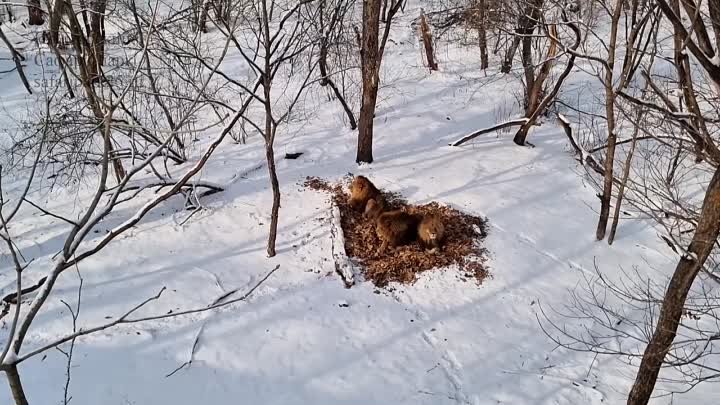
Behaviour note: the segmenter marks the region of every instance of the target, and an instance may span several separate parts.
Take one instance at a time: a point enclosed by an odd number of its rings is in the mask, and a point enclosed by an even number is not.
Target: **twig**
[[[69,397],[69,389],[71,377],[71,371],[72,361],[76,339],[74,337],[70,343],[70,347],[68,353],[62,352],[67,356],[66,369],[66,379],[64,389],[64,405],[68,405],[72,397]],[[79,278],[79,283],[76,309],[73,311],[72,307],[68,303],[63,300],[60,301],[67,307],[71,314],[73,327],[73,332],[77,332],[77,320],[79,316],[81,305],[82,290],[83,284],[83,279],[77,266],[76,267],[77,274]],[[58,348],[58,350],[63,351]]]
[[[280,265],[278,264],[247,292],[241,297],[235,300],[230,301],[224,304],[220,304],[221,301],[240,290],[240,288],[234,289],[228,292],[224,293],[213,301],[207,308],[208,309],[217,308],[230,303],[245,300],[271,276],[275,271],[279,269]],[[198,347],[201,336],[207,323],[206,319],[196,333],[190,353],[189,360],[185,362],[166,375],[166,378],[170,377],[185,367],[189,367],[194,360],[194,356]],[[177,314],[171,314],[176,316],[183,313],[179,313]]]
[[[72,220],[68,219],[56,214],[54,214],[44,209],[25,197],[23,200],[40,211],[45,215],[50,216],[54,218],[59,219],[69,224],[74,226],[78,226],[78,224]]]
[[[161,294],[167,289],[164,286],[156,295],[147,299],[134,307],[117,319],[111,322],[99,326],[84,330],[81,330],[66,336],[51,343],[20,356],[13,362],[14,366],[34,356],[54,347],[56,347],[63,343],[73,340],[79,337],[107,329],[118,324],[139,322],[136,320],[127,320],[128,315],[129,316],[143,307],[147,304],[160,298]]]

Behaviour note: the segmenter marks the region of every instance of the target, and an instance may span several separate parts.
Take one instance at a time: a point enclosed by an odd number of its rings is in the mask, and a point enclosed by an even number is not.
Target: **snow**
[[[277,257],[266,258],[265,247],[272,198],[264,162],[263,140],[257,135],[244,146],[224,141],[194,181],[223,186],[224,191],[203,199],[204,209],[189,219],[179,196],[154,209],[133,228],[78,267],[83,279],[83,307],[78,326],[85,329],[108,322],[166,287],[163,297],[138,311],[137,318],[206,306],[219,296],[236,288],[243,294],[278,264],[280,268],[247,299],[210,312],[119,326],[77,339],[70,388],[74,405],[119,404],[325,404],[624,404],[635,370],[620,359],[558,349],[543,333],[539,324],[540,310],[562,309],[569,291],[594,273],[595,264],[611,277],[634,265],[662,280],[678,260],[648,221],[621,221],[615,245],[594,241],[597,198],[574,159],[562,129],[547,124],[533,130],[529,139],[535,148],[517,147],[508,136],[487,133],[456,149],[446,145],[456,137],[497,123],[496,105],[513,105],[517,83],[497,71],[497,64],[484,76],[472,54],[450,47],[439,51],[441,72],[427,73],[407,18],[393,32],[383,64],[385,71],[375,126],[375,163],[358,167],[354,162],[356,135],[342,124],[342,110],[316,89],[317,116],[292,126],[276,138],[277,164],[282,194]],[[460,279],[451,269],[426,273],[412,286],[393,285],[387,292],[359,279],[347,290],[334,265],[342,230],[327,195],[300,186],[307,175],[338,181],[349,171],[368,176],[380,187],[399,192],[415,204],[437,201],[489,219],[490,278],[480,286]],[[24,208],[11,230],[26,259],[36,259],[27,272],[28,283],[44,276],[60,248],[68,225]],[[28,333],[23,353],[71,332],[71,318],[61,299],[74,306],[79,282],[73,271],[61,275],[48,303]],[[59,403],[65,382],[66,358],[55,350],[21,363],[20,370],[31,405]],[[134,221],[155,200],[134,202],[99,222],[85,248],[95,246],[106,234]],[[73,213],[76,201],[88,197],[91,188],[54,192],[46,201],[55,212]],[[22,105],[28,100],[12,74],[2,77],[4,102]],[[704,384],[679,397],[683,403],[714,404],[712,387]],[[4,254],[0,264],[0,286],[11,291],[15,276]],[[7,386],[0,383],[0,403],[12,401]],[[281,159],[285,152],[305,151],[298,160]],[[218,134],[210,130],[202,143],[206,147]],[[669,404],[673,397],[658,397],[652,404]],[[349,263],[341,269],[347,277],[355,277]],[[418,14],[408,6],[407,17]],[[169,375],[186,361],[192,363]],[[193,166],[177,170],[177,177]]]

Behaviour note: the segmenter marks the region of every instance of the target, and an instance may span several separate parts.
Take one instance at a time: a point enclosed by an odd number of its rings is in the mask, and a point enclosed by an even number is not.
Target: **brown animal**
[[[369,199],[366,204],[364,214],[363,213],[364,218],[371,220],[375,220],[381,215],[384,210],[384,201],[381,199],[375,200],[377,199]]]
[[[421,245],[433,253],[441,249],[441,246],[444,239],[445,228],[441,219],[438,215],[432,214],[424,216],[418,227],[418,234]]]
[[[351,183],[350,189],[351,195],[350,194],[349,204],[352,209],[359,211],[364,211],[366,208],[367,202],[371,199],[378,201],[382,198],[380,192],[369,179],[363,176],[356,176]]]
[[[378,255],[383,254],[389,245],[392,248],[409,242],[416,238],[418,225],[420,218],[416,215],[398,210],[381,213],[376,222],[376,232],[378,237],[381,241],[381,245],[378,250]]]

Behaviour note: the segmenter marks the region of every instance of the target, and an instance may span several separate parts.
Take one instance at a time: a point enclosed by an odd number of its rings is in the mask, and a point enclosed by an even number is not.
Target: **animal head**
[[[440,238],[442,233],[444,232],[444,228],[440,219],[436,216],[432,216],[426,223],[426,229],[428,237],[432,240],[436,240]]]
[[[366,177],[362,176],[356,176],[353,180],[351,186],[351,191],[354,193],[358,193],[362,192],[366,189],[367,189],[369,184],[369,180]]]

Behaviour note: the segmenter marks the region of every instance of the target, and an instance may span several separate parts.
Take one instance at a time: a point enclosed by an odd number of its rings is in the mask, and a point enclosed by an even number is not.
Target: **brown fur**
[[[441,246],[444,238],[445,228],[440,217],[437,215],[428,215],[423,218],[418,227],[418,234],[421,245],[433,252],[441,249]]]
[[[367,219],[374,220],[378,218],[383,212],[385,207],[384,201],[381,199],[378,200],[374,199],[368,199],[363,216]]]
[[[376,232],[378,237],[381,241],[381,245],[378,251],[378,255],[384,253],[388,246],[393,248],[399,245],[405,244],[413,240],[417,235],[417,227],[420,220],[418,216],[398,210],[383,213],[377,218],[376,227]]]
[[[356,176],[353,180],[350,187],[350,194],[349,204],[352,209],[359,211],[365,211],[367,203],[370,199],[374,199],[379,202],[382,197],[379,190],[375,186],[369,179],[363,176]]]

